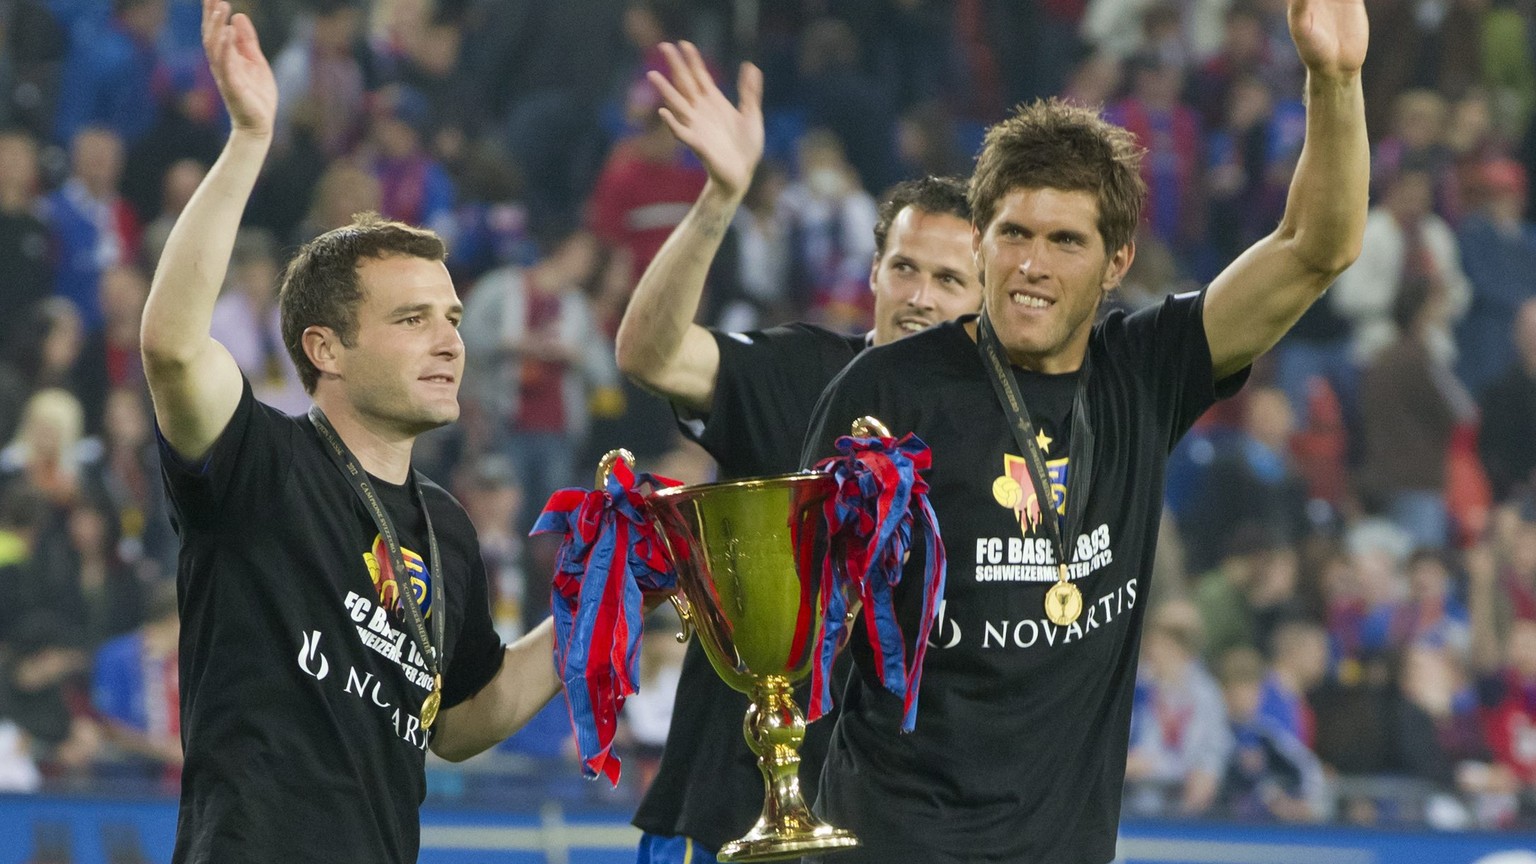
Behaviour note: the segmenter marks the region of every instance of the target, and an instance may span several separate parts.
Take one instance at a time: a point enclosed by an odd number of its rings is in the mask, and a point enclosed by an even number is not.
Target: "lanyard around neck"
[[[1089,358],[1085,351],[1073,401],[1070,439],[1068,443],[1069,479],[1078,492],[1066,494],[1067,513],[1064,526],[1058,516],[1050,475],[1037,440],[1037,435],[1016,380],[1010,371],[1004,350],[987,315],[983,312],[977,320],[977,345],[994,391],[1010,423],[1010,431],[1025,460],[1047,534],[1055,548],[1060,566],[1065,567],[1070,561],[1066,542],[1081,527],[1092,470],[1093,434],[1087,411],[1086,387],[1089,375]]]
[[[425,619],[412,589],[399,537],[389,516],[367,476],[318,406],[311,406],[308,416],[326,444],[325,449],[332,462],[347,480],[371,516],[385,544],[393,577],[412,635],[432,675],[437,679],[441,674],[440,648],[443,644],[446,613],[443,606],[443,577],[438,544],[422,489],[422,478],[413,469],[411,483],[416,501],[425,521],[429,550],[431,608],[437,612],[433,620],[433,639],[429,639]]]

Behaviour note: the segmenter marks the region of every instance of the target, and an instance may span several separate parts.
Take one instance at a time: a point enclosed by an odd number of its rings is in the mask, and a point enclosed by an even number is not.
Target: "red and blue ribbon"
[[[555,625],[554,663],[563,688],[585,776],[603,776],[617,786],[621,762],[612,750],[618,715],[627,696],[637,692],[642,590],[676,590],[676,577],[663,541],[645,509],[644,498],[654,490],[680,485],[678,481],[634,471],[623,459],[616,461],[601,490],[565,489],[553,493],[530,535],[559,532],[565,536],[558,553],[552,588],[552,608]]]
[[[835,444],[840,454],[821,461],[816,469],[834,477],[838,487],[822,506],[830,553],[825,557],[821,584],[824,624],[813,665],[808,718],[815,721],[831,707],[830,674],[833,659],[845,637],[848,596],[858,596],[876,670],[886,688],[903,699],[903,732],[915,728],[918,694],[929,634],[938,614],[938,599],[943,595],[947,567],[938,523],[928,498],[928,483],[918,474],[931,466],[931,451],[919,438],[909,433],[902,438],[841,436]],[[911,545],[914,517],[920,516],[926,549],[922,614],[914,649],[909,660],[895,608],[894,595]]]

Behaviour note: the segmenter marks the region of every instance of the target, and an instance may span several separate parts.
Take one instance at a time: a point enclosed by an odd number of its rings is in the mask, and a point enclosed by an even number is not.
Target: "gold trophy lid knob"
[[[866,415],[854,421],[851,428],[852,434],[857,437],[874,437],[887,438],[892,437],[890,431],[881,421],[874,417]]]

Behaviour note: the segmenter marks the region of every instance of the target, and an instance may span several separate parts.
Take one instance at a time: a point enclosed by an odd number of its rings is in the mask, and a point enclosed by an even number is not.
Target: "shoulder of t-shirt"
[[[1203,305],[1206,291],[1201,289],[1167,295],[1161,301],[1133,311],[1117,308],[1110,311],[1094,328],[1102,339],[1140,331],[1162,330],[1168,328],[1185,329],[1192,318],[1195,323],[1203,322]]]
[[[266,434],[279,435],[278,430],[284,426],[294,431],[301,421],[255,399],[252,383],[242,371],[241,375],[242,393],[233,413],[205,455],[196,459],[190,459],[177,452],[164,437],[157,419],[153,423],[161,455],[170,459],[184,472],[198,475],[206,472],[214,459],[219,458],[227,447],[225,443],[229,436],[235,434],[248,439],[251,432],[259,427],[270,427]]]
[[[799,350],[813,346],[821,350],[833,352],[846,352],[850,359],[864,349],[866,337],[835,332],[820,326],[803,322],[793,322],[763,329],[751,331],[730,331],[714,330],[710,331],[722,349],[722,353],[742,346],[749,347],[759,346],[763,349]]]
[[[920,332],[886,344],[865,349],[849,364],[844,377],[897,375],[907,385],[916,377],[947,376],[957,372],[969,358],[975,356],[974,342],[963,329],[964,324],[976,316],[965,317],[940,323]]]

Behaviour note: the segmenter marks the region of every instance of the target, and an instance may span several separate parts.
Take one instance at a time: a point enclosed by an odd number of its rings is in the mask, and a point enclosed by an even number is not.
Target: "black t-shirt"
[[[1079,621],[1063,628],[1046,619],[1043,603],[1058,570],[1048,533],[1025,516],[1032,493],[1027,469],[973,340],[956,321],[861,354],[829,388],[818,405],[804,461],[827,455],[854,418],[871,413],[898,435],[913,431],[933,449],[933,468],[926,473],[947,556],[948,580],[927,656],[915,731],[901,734],[902,702],[871,676],[869,648],[861,630],[850,641],[855,666],[824,769],[817,810],[832,823],[855,832],[864,845],[836,861],[987,861],[1101,864],[1114,858],[1138,647],[1158,525],[1166,457],[1174,443],[1215,399],[1235,391],[1245,376],[1235,376],[1216,388],[1201,316],[1203,295],[1189,293],[1129,316],[1115,311],[1093,329],[1087,399],[1092,435],[1092,476],[1088,490],[1070,473],[1069,422],[1078,373],[1051,376],[1015,371],[1032,418],[1050,446],[1044,454],[1055,483],[1088,497],[1078,536],[1069,539],[1071,577],[1084,596]],[[922,553],[914,551],[895,600],[909,643],[921,608]]]
[[[164,475],[182,545],[179,564],[181,718],[186,753],[174,862],[416,862],[419,849],[419,807],[425,793],[424,762],[428,739],[417,719],[431,683],[397,604],[392,580],[376,587],[377,560],[386,556],[372,518],[328,456],[308,418],[288,417],[254,400],[248,381],[231,422],[201,464],[189,465],[162,443]],[[424,521],[410,488],[371,479],[400,533],[416,596],[431,598],[430,580],[442,577],[444,610],[427,607],[429,634],[434,616],[445,613],[443,708],[451,707],[478,692],[499,670],[503,654],[489,615],[486,580],[474,531],[463,509],[446,491],[428,481],[423,490],[440,548],[444,573],[430,573]]]
[[[794,472],[804,434],[821,389],[864,347],[865,338],[844,336],[811,325],[791,324],[756,333],[714,333],[721,356],[711,409],[707,417],[678,420],[685,434],[701,444],[719,463],[723,480]],[[757,819],[763,805],[764,785],[756,761],[743,736],[742,724],[749,700],[720,680],[696,639],[687,648],[662,763],[633,820],[642,830],[665,836],[687,836],[713,850],[747,832]],[[827,718],[809,725],[802,753],[801,779],[807,800],[814,796],[821,758],[834,721]]]

